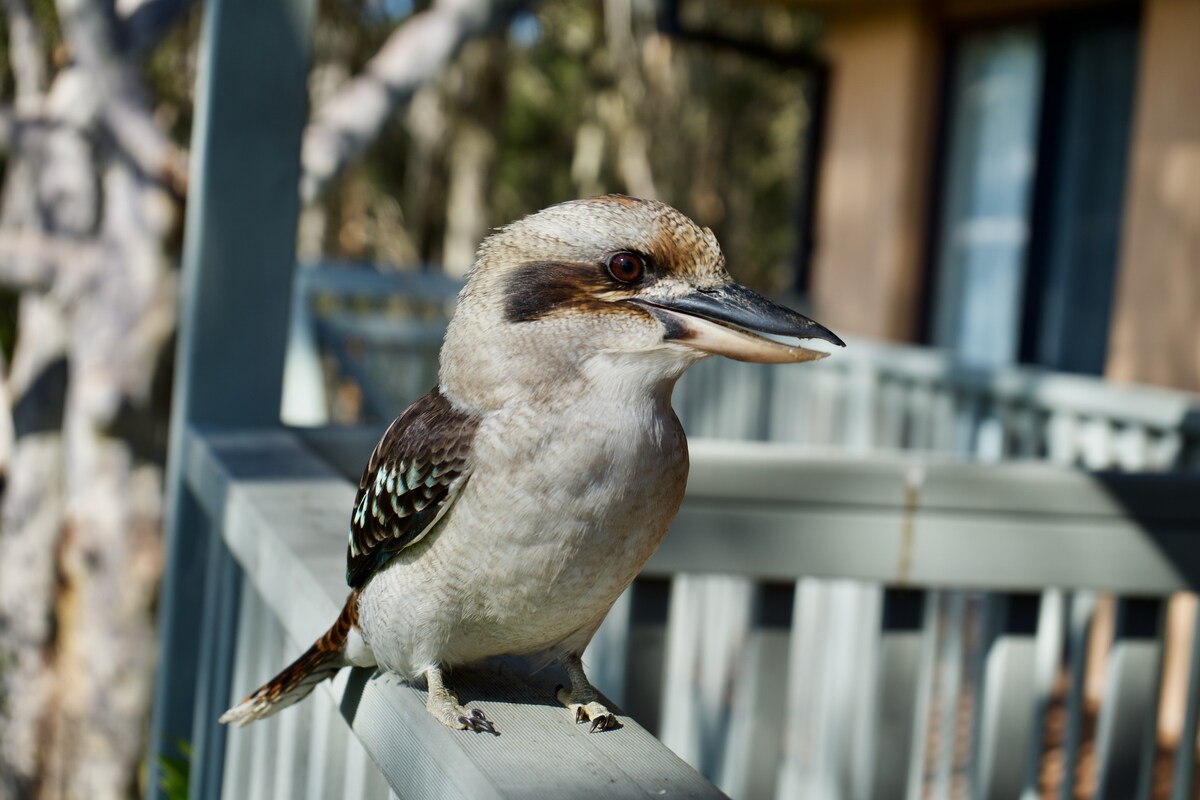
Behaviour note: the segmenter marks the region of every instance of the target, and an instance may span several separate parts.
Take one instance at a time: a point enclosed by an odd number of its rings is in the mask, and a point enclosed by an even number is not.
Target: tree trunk
[[[0,516],[0,666],[0,709],[4,709],[0,724],[0,796],[37,796],[49,731],[50,710],[55,700],[54,652],[56,639],[53,608],[57,578],[56,552],[64,520],[62,418],[67,377],[64,315],[55,302],[32,292],[22,297],[19,314],[20,337],[16,347],[10,378],[16,441]]]
[[[428,9],[417,14],[394,32],[367,65],[362,74],[353,79],[317,111],[305,131],[302,149],[303,175],[301,188],[303,200],[308,203],[320,196],[348,164],[376,139],[384,124],[422,88],[430,84],[442,71],[465,41],[505,22],[525,4],[525,0],[436,0]]]
[[[23,121],[11,143],[0,227],[7,244],[0,258],[0,281],[23,290],[11,384],[16,440],[8,485],[0,515],[0,652],[5,656],[0,711],[0,789],[20,797],[124,798],[134,792],[149,703],[154,651],[152,603],[160,569],[161,471],[167,412],[165,398],[152,396],[152,380],[175,324],[175,281],[163,247],[177,217],[169,186],[179,186],[181,170],[176,150],[159,130],[141,87],[137,48],[119,48],[118,20],[105,4],[63,0],[58,11],[72,63],[57,74],[44,95],[21,91]],[[10,23],[26,11],[21,0],[8,0]]]

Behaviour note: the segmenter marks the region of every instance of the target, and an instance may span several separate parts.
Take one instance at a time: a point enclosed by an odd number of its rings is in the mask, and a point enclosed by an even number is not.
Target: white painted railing
[[[1166,597],[1196,587],[1198,481],[1185,473],[1200,466],[1200,403],[1192,395],[1018,368],[986,372],[955,365],[943,353],[853,340],[845,352],[820,364],[769,368],[712,359],[693,369],[676,390],[676,406],[693,441],[693,474],[687,501],[667,544],[608,619],[586,657],[599,685],[673,749],[735,797],[919,797],[923,796],[1032,797],[1040,786],[1110,798],[1149,796]],[[318,342],[339,356],[342,366],[367,385],[367,404],[393,413],[430,383],[452,284],[407,276],[408,328],[394,328],[395,305],[381,299],[389,279],[308,272]],[[379,428],[366,431],[311,431],[309,442],[348,475],[356,475]],[[1200,659],[1193,654],[1182,741],[1195,741]],[[1176,748],[1172,794],[1190,797],[1193,748]],[[407,383],[373,382],[372,358]],[[374,298],[348,313],[337,303],[361,290]],[[1083,472],[1080,468],[1136,472],[1128,477]]]
[[[502,662],[454,673],[454,686],[462,700],[484,707],[503,735],[495,737],[448,730],[426,713],[423,691],[371,670],[346,670],[303,702],[260,723],[226,732],[216,726],[216,716],[235,698],[243,697],[287,664],[328,628],[344,601],[344,511],[351,506],[356,486],[310,452],[294,434],[277,431],[191,435],[185,462],[186,485],[219,548],[205,596],[214,607],[203,628],[219,633],[202,651],[211,658],[201,671],[196,712],[216,735],[194,742],[192,796],[236,798],[347,798],[569,798],[720,797],[718,791],[631,719],[614,735],[592,735],[553,700],[557,674],[548,669],[535,674]]]
[[[1053,674],[1063,668],[1080,693],[1089,664],[1079,656],[1094,611],[1096,591],[1114,591],[1135,599],[1123,600],[1116,638],[1102,659],[1108,673],[1094,760],[1109,797],[1133,797],[1144,765],[1140,746],[1154,733],[1161,598],[1197,585],[1200,564],[1200,476],[1098,474],[1046,464],[980,465],[928,454],[849,456],[766,443],[694,440],[688,494],[673,530],[639,582],[609,617],[587,659],[598,682],[630,712],[735,797],[898,797],[959,778],[974,781],[980,797],[1018,797],[1040,752]],[[349,474],[371,448],[377,429],[306,431],[308,443]],[[1081,693],[1064,713],[1078,727],[1085,717]],[[964,702],[964,692],[976,698],[968,716],[945,711]],[[1081,743],[1061,742],[1064,757],[1077,761]],[[1192,694],[1187,725],[1194,725],[1196,704]],[[968,585],[973,593],[943,590]]]
[[[990,462],[1011,458],[1048,460],[1058,464],[1137,471],[1200,467],[1200,396],[1152,387],[1113,385],[1098,379],[1023,367],[983,370],[956,363],[944,351],[849,338],[849,348],[817,364],[766,366],[711,359],[692,368],[676,390],[674,404],[691,437],[763,440],[825,445],[857,452],[900,449],[945,452]],[[308,361],[316,362],[318,345],[334,356],[343,371],[363,387],[367,411],[386,421],[436,381],[436,355],[459,283],[434,272],[382,274],[364,267],[312,266],[299,270],[295,317],[317,332],[309,341]],[[296,385],[295,391],[323,397],[322,385]]]

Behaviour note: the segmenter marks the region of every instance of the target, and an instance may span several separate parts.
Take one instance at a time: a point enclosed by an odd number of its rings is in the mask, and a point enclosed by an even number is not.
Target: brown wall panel
[[[817,315],[836,330],[902,341],[913,340],[919,330],[916,317],[922,283],[922,265],[935,87],[938,40],[925,14],[913,7],[831,18],[823,47],[832,69],[825,146],[818,193],[816,249],[813,278],[813,292]]]
[[[1200,3],[1195,0],[1147,0],[1145,6],[1133,138],[1118,282],[1107,367],[1108,376],[1117,380],[1144,382],[1200,391]]]

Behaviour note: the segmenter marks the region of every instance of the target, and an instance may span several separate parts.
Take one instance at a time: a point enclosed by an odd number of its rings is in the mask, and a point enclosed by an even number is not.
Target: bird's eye
[[[645,270],[645,265],[641,256],[628,252],[620,252],[611,257],[608,263],[608,272],[618,281],[624,283],[635,283],[643,277]]]

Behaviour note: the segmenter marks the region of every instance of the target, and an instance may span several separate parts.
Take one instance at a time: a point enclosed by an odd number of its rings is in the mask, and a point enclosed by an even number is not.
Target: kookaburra
[[[827,353],[758,336],[755,332],[843,343],[822,326],[733,282],[714,234],[665,204],[622,196],[608,196],[554,205],[501,229],[482,244],[441,349],[439,384],[391,423],[363,471],[351,518],[347,575],[351,593],[335,625],[293,664],[220,718],[244,724],[267,716],[305,697],[315,684],[347,665],[383,667],[409,680],[425,677],[430,714],[451,728],[496,732],[481,710],[465,710],[444,683],[443,670],[500,655],[526,655],[563,665],[570,684],[557,698],[594,731],[620,727],[586,677],[579,657],[609,610],[657,549],[680,505],[688,473],[687,441],[671,405],[672,387],[689,366],[713,354],[750,362],[779,363],[817,360]]]

